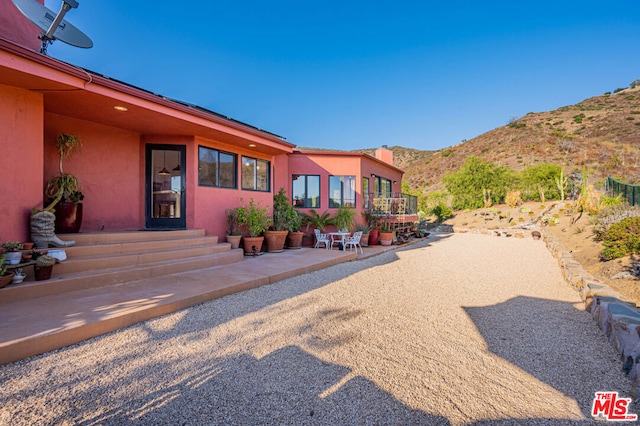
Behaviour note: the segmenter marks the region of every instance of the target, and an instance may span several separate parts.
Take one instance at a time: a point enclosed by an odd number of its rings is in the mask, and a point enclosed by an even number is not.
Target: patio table
[[[350,233],[348,232],[336,231],[338,232],[332,232],[328,233],[328,234],[330,238],[330,247],[332,250],[334,243],[338,243],[340,248],[344,251],[345,245],[344,246],[345,241],[345,237],[350,235]]]

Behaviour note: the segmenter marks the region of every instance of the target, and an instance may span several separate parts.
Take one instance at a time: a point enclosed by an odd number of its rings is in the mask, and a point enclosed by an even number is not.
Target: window
[[[204,186],[227,188],[237,188],[237,155],[205,147],[199,146],[199,162],[198,166],[199,174],[199,185]]]
[[[391,180],[377,176],[374,179],[374,196],[379,197],[391,197],[392,191],[392,186]]]
[[[336,208],[340,206],[350,207],[355,208],[356,194],[355,185],[356,181],[355,176],[329,176],[329,208]]]
[[[370,194],[370,183],[369,178],[362,177],[362,190],[363,204],[363,208],[367,209],[369,208]]]
[[[295,207],[316,208],[320,208],[320,176],[316,175],[292,175],[292,186],[293,204]]]
[[[270,191],[270,162],[253,158],[242,156],[242,189],[248,190],[263,191],[267,192]]]

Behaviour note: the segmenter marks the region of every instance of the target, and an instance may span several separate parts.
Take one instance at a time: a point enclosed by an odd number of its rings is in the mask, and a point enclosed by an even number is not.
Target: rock
[[[619,279],[630,279],[634,278],[634,275],[631,273],[627,271],[623,271],[613,275],[611,278],[612,280]]]
[[[532,231],[531,234],[532,238],[538,240],[541,238],[541,233],[538,231]]]

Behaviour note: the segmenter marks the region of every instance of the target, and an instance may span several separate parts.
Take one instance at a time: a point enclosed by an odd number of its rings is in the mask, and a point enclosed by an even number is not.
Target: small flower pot
[[[45,266],[34,266],[35,274],[35,279],[36,281],[40,281],[47,280],[51,278],[52,274],[53,265],[49,265]]]
[[[6,263],[13,265],[19,264],[22,258],[22,252],[18,251],[19,252],[7,252],[6,255]]]

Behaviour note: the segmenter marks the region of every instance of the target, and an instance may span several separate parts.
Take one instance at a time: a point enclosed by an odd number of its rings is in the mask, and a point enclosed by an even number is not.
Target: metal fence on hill
[[[622,182],[611,177],[608,177],[606,183],[606,190],[611,193],[611,195],[615,197],[622,193],[622,198],[627,201],[631,205],[640,204],[640,184],[630,184]]]

